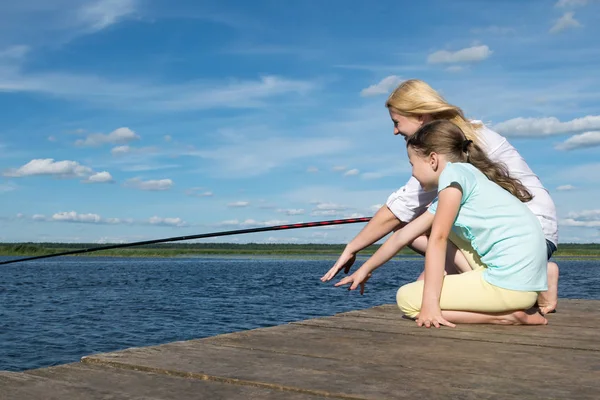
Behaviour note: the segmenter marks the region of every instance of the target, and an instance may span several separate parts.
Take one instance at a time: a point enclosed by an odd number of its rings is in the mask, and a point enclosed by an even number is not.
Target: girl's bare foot
[[[549,313],[555,310],[557,305],[558,297],[558,291],[559,269],[557,264],[553,262],[548,262],[547,268],[548,280],[548,290],[544,292],[539,293],[537,301],[540,311],[544,315]]]
[[[526,311],[516,311],[510,314],[501,317],[502,324],[511,325],[546,325],[548,322],[546,318],[538,312],[538,308],[533,308]]]

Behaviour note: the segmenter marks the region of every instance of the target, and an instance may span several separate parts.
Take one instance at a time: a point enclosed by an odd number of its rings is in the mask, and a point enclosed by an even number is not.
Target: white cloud
[[[575,165],[566,165],[556,171],[554,178],[560,181],[568,181],[573,179],[573,177],[577,177],[580,182],[591,183],[595,184],[600,183],[600,174],[594,173],[592,172],[596,171],[600,171],[600,165],[599,161],[594,163],[591,163]]]
[[[134,12],[137,1],[135,0],[98,0],[80,7],[77,13],[77,17],[82,24],[88,27],[89,30],[93,32],[102,30],[116,23]]]
[[[120,155],[129,153],[131,150],[130,146],[126,145],[122,145],[124,146],[118,146],[111,149],[111,154],[117,156],[115,155]]]
[[[16,177],[20,177],[42,175],[49,175],[64,178],[84,177],[93,173],[92,169],[82,165],[75,161],[66,160],[62,161],[54,161],[54,159],[35,159],[16,169],[11,169],[5,172],[3,176]]]
[[[15,190],[17,186],[11,183],[6,183],[8,184],[0,184],[0,193],[10,192]]]
[[[128,223],[132,223],[134,222],[133,219],[128,218],[128,219],[113,218],[108,218],[104,220],[108,224],[117,224]]]
[[[250,203],[246,201],[235,201],[237,202],[228,203],[227,206],[233,208],[240,208],[249,206]]]
[[[241,222],[236,219],[231,220],[225,220],[214,225],[220,227],[236,228],[234,227],[240,228],[263,227],[271,226],[284,225],[290,222],[286,220],[275,220],[259,221],[252,219],[247,219]]]
[[[25,57],[29,53],[30,49],[28,46],[22,45],[14,45],[0,51],[0,60],[5,61],[15,60],[19,60]]]
[[[311,173],[315,173],[319,172],[319,169],[316,167],[312,167],[312,166],[307,168],[307,172]]]
[[[383,178],[385,175],[379,172],[366,172],[361,175],[362,178],[367,180],[378,179]]]
[[[466,69],[462,66],[458,65],[453,65],[446,68],[446,71],[451,72],[460,72]]]
[[[592,228],[600,228],[600,220],[584,221],[574,219],[570,218],[565,218],[567,219],[563,219],[559,220],[559,226],[581,227]]]
[[[199,198],[206,197],[210,197],[215,196],[213,192],[201,187],[197,187],[193,188],[190,188],[185,191],[186,195],[196,197],[201,197]]]
[[[239,221],[236,219],[232,219],[234,220],[227,220],[220,222],[214,225],[221,227],[233,227],[239,225]]]
[[[575,188],[575,186],[569,184],[567,185],[562,185],[557,187],[556,190],[559,191],[567,191],[574,190]]]
[[[268,220],[261,223],[261,224],[265,226],[273,226],[284,225],[289,223],[289,221],[285,220]]]
[[[397,158],[392,158],[392,161],[387,164],[392,166],[390,167],[386,167],[381,169],[377,171],[367,172],[361,174],[361,178],[367,180],[378,179],[391,176],[394,177],[402,177],[410,174],[411,169],[409,164],[398,163]]]
[[[591,131],[572,136],[562,143],[555,146],[556,149],[561,150],[572,150],[582,148],[588,148],[593,147],[600,146],[600,131]]]
[[[582,220],[587,221],[600,221],[600,209],[595,209],[597,210],[586,210],[569,212],[568,217],[570,218]]]
[[[196,91],[192,92],[189,88],[183,89],[186,91],[175,98],[165,100],[157,99],[157,102],[167,109],[182,110],[186,110],[216,108],[253,108],[265,106],[263,100],[272,97],[277,97],[282,95],[291,93],[304,94],[314,89],[314,84],[305,81],[291,80],[285,79],[275,76],[263,76],[257,81],[237,82],[232,82],[225,86],[209,88],[204,88],[196,87]]]
[[[376,204],[374,205],[373,205],[369,207],[369,211],[373,212],[374,213],[378,211],[383,205],[384,204]]]
[[[180,227],[185,226],[188,224],[180,218],[163,218],[155,216],[150,218],[147,222],[152,225],[167,226],[173,226]]]
[[[299,215],[303,215],[305,212],[305,210],[303,209],[280,209],[276,212],[283,213],[290,216]]]
[[[334,166],[332,169],[333,171],[338,172],[346,171],[347,167],[343,166]]]
[[[427,60],[429,64],[444,63],[464,63],[481,61],[486,59],[493,53],[486,44],[462,49],[454,52],[443,50],[435,52],[429,55]]]
[[[340,216],[347,212],[350,208],[349,206],[333,203],[328,203],[318,202],[310,214],[312,216]]]
[[[558,8],[572,8],[582,6],[584,6],[588,4],[588,0],[558,0],[556,4],[555,2],[555,7]]]
[[[128,180],[124,184],[124,186],[141,190],[150,191],[160,191],[169,190],[173,185],[173,181],[170,179],[153,180],[143,181],[139,178],[133,178]]]
[[[353,169],[346,171],[344,174],[344,176],[355,176],[359,174],[361,172],[357,169]]]
[[[300,239],[295,237],[276,237],[270,236],[264,240],[264,243],[296,243],[300,242]]]
[[[108,108],[165,112],[184,110],[197,110],[219,108],[240,108],[244,109],[265,107],[270,104],[266,100],[275,99],[281,101],[282,96],[292,94],[296,98],[317,88],[316,82],[288,79],[276,76],[262,76],[258,79],[241,81],[237,80],[219,81],[195,81],[172,84],[153,83],[136,78],[117,80],[109,80],[93,75],[71,74],[56,72],[25,72],[18,66],[7,69],[0,69],[0,91],[11,92],[38,93],[73,101],[89,103]]]
[[[344,211],[348,209],[348,206],[343,205],[334,203],[317,203],[316,207],[314,207],[318,210],[327,210]]]
[[[135,14],[138,0],[58,0],[49,1],[37,0],[25,0],[18,2],[3,2],[0,17],[0,25],[2,29],[0,44],[26,43],[34,47],[56,48],[79,36],[92,34],[115,24]]]
[[[336,216],[340,214],[340,211],[334,210],[313,210],[310,215],[313,216]]]
[[[96,240],[94,243],[99,244],[122,244],[130,242],[131,241],[126,239],[115,237],[111,237],[103,236]]]
[[[82,182],[89,183],[108,183],[113,182],[113,179],[110,173],[106,171],[102,171],[94,174],[90,176],[85,180]]]
[[[166,135],[165,134],[164,139],[167,142],[171,142],[172,140],[172,136],[170,135]]]
[[[51,218],[52,221],[63,222],[93,223],[102,223],[102,218],[97,214],[90,214],[92,213],[84,214],[80,214],[74,211],[69,212],[63,212],[55,213]]]
[[[147,171],[151,171],[167,169],[176,168],[180,167],[180,165],[174,164],[152,165],[139,164],[137,165],[123,166],[121,171],[136,172]]]
[[[220,177],[232,177],[236,178],[261,175],[278,166],[300,159],[323,156],[343,152],[354,145],[349,138],[297,138],[271,137],[262,139],[258,138],[245,138],[239,137],[230,144],[213,149],[194,150],[182,154],[190,156],[196,156],[216,162],[218,164],[205,172]],[[270,150],[277,149],[277,151]]]
[[[105,144],[112,144],[125,143],[140,139],[140,136],[130,129],[126,127],[121,127],[108,134],[95,133],[89,135],[84,139],[78,140],[74,143],[78,146],[99,146]],[[127,152],[131,150],[126,146],[121,146],[121,149],[116,152]]]
[[[571,120],[567,122],[560,122],[556,117],[536,118],[523,118],[521,117],[512,119],[493,125],[493,129],[507,137],[528,137],[557,135],[588,130],[600,129],[600,115],[589,115],[584,117]]]
[[[180,218],[164,218],[156,216],[143,220],[135,220],[132,218],[102,218],[99,214],[91,213],[78,213],[74,210],[69,212],[61,212],[55,213],[52,217],[48,218],[40,214],[36,214],[31,217],[34,221],[57,222],[66,222],[88,224],[97,224],[120,225],[126,224],[129,225],[138,225],[142,226],[146,225],[165,226],[177,226],[175,227],[189,226],[186,222]]]
[[[388,94],[403,81],[399,76],[392,75],[382,79],[379,83],[370,86],[366,88],[361,91],[361,96],[366,97]]]
[[[574,12],[566,12],[562,17],[558,19],[549,31],[551,33],[559,33],[568,29],[582,27],[581,23],[574,18]]]
[[[142,147],[138,148],[127,145],[123,145],[121,146],[117,146],[111,149],[111,154],[114,156],[129,155],[127,154],[137,155],[137,156],[145,154],[158,154],[158,149],[155,147]],[[131,160],[130,156],[127,160]],[[138,158],[135,160],[139,160],[139,156]],[[134,140],[136,139],[131,139]]]

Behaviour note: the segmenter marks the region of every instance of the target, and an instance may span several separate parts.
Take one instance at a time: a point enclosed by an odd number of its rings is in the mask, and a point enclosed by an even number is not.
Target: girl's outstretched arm
[[[424,212],[423,214],[392,235],[360,268],[351,275],[339,281],[335,286],[340,286],[351,283],[350,290],[354,290],[361,284],[361,294],[364,293],[364,284],[368,279],[373,271],[388,261],[393,257],[404,247],[411,243],[418,237],[430,229],[434,219],[434,215],[428,212]]]
[[[400,226],[401,222],[391,211],[385,204],[377,212],[369,222],[352,241],[347,244],[344,250],[334,265],[320,280],[324,282],[331,280],[343,269],[347,275],[356,258],[356,253],[369,246]]]
[[[424,326],[429,327],[432,325],[439,328],[440,324],[454,327],[455,325],[445,320],[441,315],[440,300],[444,276],[446,254],[448,237],[459,210],[462,196],[462,192],[459,186],[451,185],[439,192],[438,197],[438,206],[433,221],[432,229],[430,234],[425,257],[425,271],[423,296],[421,310],[417,319],[418,326]]]

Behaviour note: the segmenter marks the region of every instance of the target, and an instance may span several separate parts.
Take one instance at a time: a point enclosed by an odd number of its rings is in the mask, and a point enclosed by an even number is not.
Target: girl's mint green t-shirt
[[[460,207],[452,229],[457,234],[470,242],[482,261],[487,267],[483,275],[486,281],[496,286],[512,290],[527,291],[547,291],[547,262],[545,238],[538,220],[528,207],[510,193],[489,179],[473,165],[466,163],[452,163],[448,162],[439,178],[438,193],[453,184],[458,185],[462,191],[462,197]],[[435,213],[438,205],[438,196],[429,207],[430,213]]]

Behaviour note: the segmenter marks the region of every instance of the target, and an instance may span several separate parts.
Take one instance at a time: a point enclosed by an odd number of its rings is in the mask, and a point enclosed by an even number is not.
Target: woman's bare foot
[[[500,324],[513,325],[546,325],[548,322],[546,318],[538,312],[538,308],[533,308],[526,311],[516,311],[510,314],[502,316]]]
[[[541,313],[545,315],[555,310],[557,306],[558,296],[558,291],[559,269],[557,264],[553,262],[548,262],[547,266],[548,282],[548,290],[544,292],[539,293],[537,301],[539,308]]]

